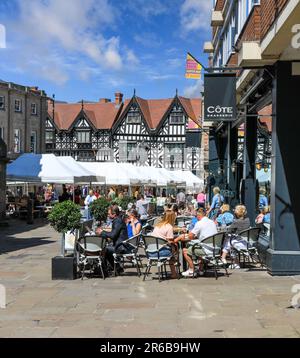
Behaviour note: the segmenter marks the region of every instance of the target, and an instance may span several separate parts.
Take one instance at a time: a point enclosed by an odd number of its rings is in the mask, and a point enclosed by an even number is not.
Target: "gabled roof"
[[[116,106],[115,103],[107,102],[109,103],[84,103],[83,110],[85,114],[95,128],[100,129],[110,129],[117,117],[121,107]],[[69,130],[80,113],[82,109],[82,104],[75,104],[55,103],[55,112],[54,121],[57,126],[60,130]],[[52,119],[53,113],[53,106],[52,101],[48,101],[48,114]]]
[[[132,100],[136,100],[141,110],[147,124],[150,129],[154,130],[158,128],[175,99],[177,98],[183,107],[190,120],[194,122],[196,125],[200,125],[201,111],[201,99],[199,98],[190,99],[182,97],[178,97],[165,99],[144,99],[140,97],[134,97],[131,99],[126,99],[121,106],[116,106],[116,104],[111,102],[103,103],[84,103],[83,108],[83,112],[93,126],[97,129],[111,129],[118,118],[123,117],[124,113],[128,110]],[[69,130],[72,126],[82,110],[82,104],[80,103],[71,104],[67,103],[59,103],[55,102],[55,110],[54,121],[59,130]],[[53,106],[52,101],[48,101],[48,114],[51,119],[53,115]],[[189,124],[189,127],[193,128],[194,126]]]
[[[164,99],[144,99],[140,97],[135,97],[138,104],[149,127],[154,130],[158,127],[166,113],[170,107],[174,100],[174,98]],[[201,99],[199,98],[190,99],[182,97],[178,97],[178,99],[190,119],[195,122],[196,125],[200,125],[201,109]],[[122,116],[127,109],[132,100],[128,99],[124,101],[124,106],[120,116]]]
[[[170,106],[173,101],[173,99],[154,99],[146,100],[139,97],[136,97],[138,103],[148,124],[148,126],[152,129],[156,129],[160,123]]]

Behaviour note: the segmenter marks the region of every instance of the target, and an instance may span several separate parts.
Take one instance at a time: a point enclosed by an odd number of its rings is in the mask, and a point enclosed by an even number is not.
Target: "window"
[[[20,100],[15,100],[15,112],[21,112],[22,110],[22,101]]]
[[[129,112],[127,116],[127,123],[130,124],[137,124],[141,123],[141,116],[139,112]]]
[[[183,114],[184,113],[172,113],[170,116],[170,124],[184,124],[185,120],[185,118]]]
[[[184,160],[184,144],[172,143],[168,144],[165,144],[165,164],[167,168],[173,169],[178,168],[178,169],[182,168]]]
[[[4,96],[0,96],[0,110],[4,110],[5,108],[5,97]]]
[[[30,146],[30,152],[35,153],[36,153],[36,149],[37,139],[36,131],[32,131],[31,133]]]
[[[2,127],[0,127],[0,139],[1,137],[4,141],[4,128]]]
[[[46,139],[45,137],[46,143],[53,143],[54,139],[54,131],[46,131]]]
[[[138,157],[137,147],[137,143],[135,142],[133,143],[127,143],[127,159],[129,162],[133,162],[137,161]]]
[[[77,142],[80,143],[90,143],[90,132],[88,131],[78,131],[77,134]]]
[[[14,153],[20,153],[20,130],[18,129],[14,129]]]
[[[31,115],[37,115],[37,105],[35,103],[31,103]]]

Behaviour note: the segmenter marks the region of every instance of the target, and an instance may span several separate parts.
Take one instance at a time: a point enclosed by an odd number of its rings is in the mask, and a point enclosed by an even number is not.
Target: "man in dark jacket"
[[[98,233],[102,237],[108,240],[108,242],[112,241],[113,245],[107,246],[106,251],[106,260],[110,263],[111,267],[114,267],[114,259],[113,254],[116,252],[122,252],[123,248],[125,251],[125,247],[122,246],[123,241],[128,239],[127,228],[125,223],[120,213],[118,205],[111,205],[108,210],[108,216],[112,221],[112,228],[111,232],[100,230],[99,229]],[[117,264],[117,272],[121,272],[124,270]]]

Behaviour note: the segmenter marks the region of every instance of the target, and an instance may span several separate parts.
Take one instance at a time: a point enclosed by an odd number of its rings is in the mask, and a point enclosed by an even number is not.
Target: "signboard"
[[[204,81],[204,120],[209,121],[232,121],[236,119],[236,74],[229,74],[219,73],[217,74],[205,74]]]
[[[201,146],[201,132],[199,131],[187,131],[186,134],[186,147],[195,147],[200,148]]]
[[[202,66],[190,53],[187,54],[186,63],[186,72],[185,77],[191,79],[199,79],[201,78],[201,74]]]

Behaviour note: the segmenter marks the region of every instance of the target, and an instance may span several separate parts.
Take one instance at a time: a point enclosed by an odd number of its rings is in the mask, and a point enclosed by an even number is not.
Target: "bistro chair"
[[[234,238],[234,240],[243,240],[244,243],[246,243],[246,247],[241,249],[232,245],[231,244],[231,249],[233,252],[233,254],[237,254],[239,262],[241,262],[241,257],[243,257],[243,264],[245,264],[247,260],[250,264],[250,260],[253,263],[259,263],[263,268],[263,264],[257,249],[258,245],[259,236],[261,231],[261,227],[253,227],[255,228],[250,228],[241,232],[237,235],[232,235],[231,238],[231,242]]]
[[[142,264],[141,259],[138,252],[139,247],[141,238],[141,234],[138,234],[122,242],[119,246],[124,246],[124,248],[128,251],[125,253],[120,253],[116,252],[113,254],[114,260],[114,276],[117,276],[117,265],[121,263],[124,268],[125,263],[130,263],[136,266],[137,271],[139,278],[141,275],[141,270]],[[117,246],[116,251],[118,251],[118,247]]]
[[[156,237],[149,235],[145,235],[143,238],[145,245],[145,253],[147,260],[146,271],[145,269],[143,280],[144,282],[150,271],[152,266],[156,266],[158,271],[159,283],[165,274],[165,277],[167,277],[166,265],[169,264],[170,266],[170,261],[173,260],[175,261],[174,265],[177,271],[177,277],[180,278],[179,265],[175,263],[177,263],[177,257],[173,254],[171,246],[168,241],[162,238]],[[170,255],[166,255],[163,251],[163,249],[167,249],[170,251]]]
[[[193,216],[178,216],[176,217],[175,226],[182,227],[187,227],[191,222],[193,218]]]
[[[212,266],[215,274],[215,278],[218,279],[218,271],[219,267],[223,267],[226,273],[227,277],[229,276],[226,266],[221,260],[222,250],[225,234],[222,232],[211,236],[192,246],[193,257],[199,257],[199,261],[194,263],[200,264],[202,259],[203,260],[205,271],[206,271],[208,266]],[[195,250],[200,248],[204,253],[204,255],[200,257],[196,255]]]
[[[98,236],[87,236],[83,237],[80,237],[76,243],[76,252],[77,264],[81,278],[82,280],[85,275],[86,269],[89,269],[90,274],[95,273],[99,270],[103,279],[105,279],[105,271],[104,273],[105,268],[104,251],[106,244],[106,239]]]

